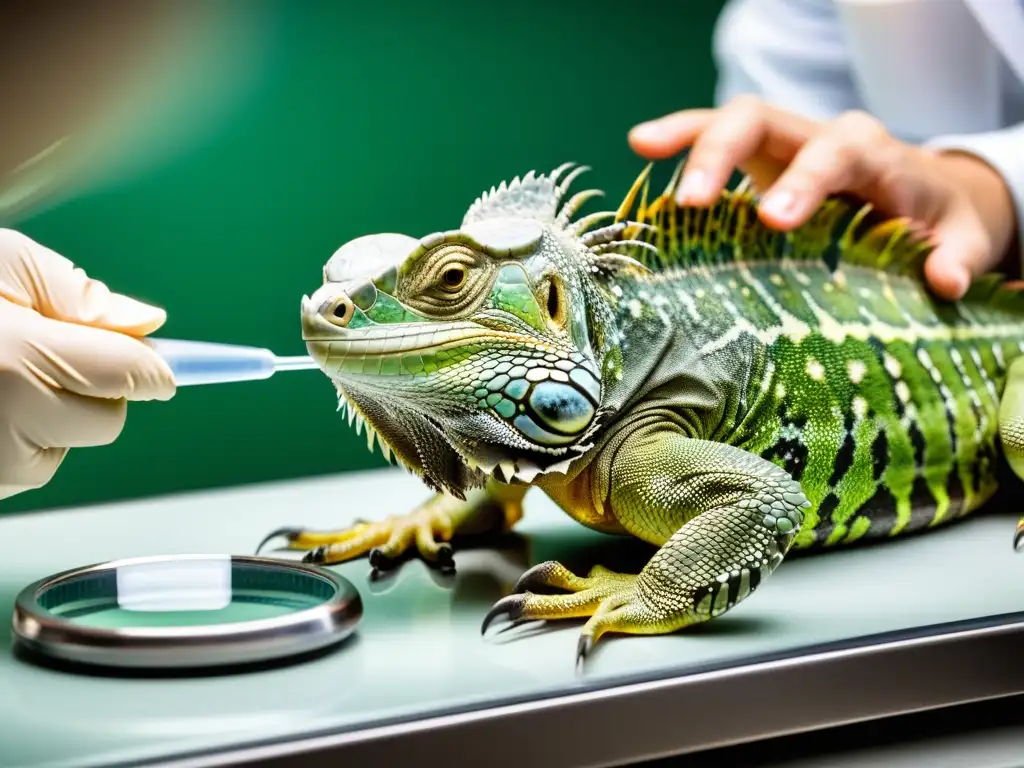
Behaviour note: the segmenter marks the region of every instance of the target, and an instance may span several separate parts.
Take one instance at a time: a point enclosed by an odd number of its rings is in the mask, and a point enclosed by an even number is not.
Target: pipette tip
[[[275,358],[275,371],[281,371],[307,370],[319,368],[318,364],[312,357],[306,356],[289,356],[285,357],[279,357]]]

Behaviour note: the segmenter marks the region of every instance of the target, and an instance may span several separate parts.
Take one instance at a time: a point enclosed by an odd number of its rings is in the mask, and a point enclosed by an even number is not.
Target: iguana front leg
[[[584,658],[601,636],[608,632],[636,634],[667,634],[723,614],[752,593],[782,561],[809,505],[800,487],[784,470],[761,458],[728,445],[685,437],[670,427],[657,427],[635,432],[619,448],[614,459],[607,496],[615,517],[630,534],[662,546],[637,576],[614,573],[599,566],[583,579],[556,562],[540,563],[522,576],[514,594],[498,602],[485,619],[483,631],[495,617],[505,615],[515,624],[535,620],[590,616],[579,637],[578,656]],[[567,589],[571,595],[534,594],[539,587]]]
[[[1024,358],[1017,358],[1009,366],[1006,383],[1000,403],[998,418],[1000,437],[1007,462],[1018,478],[1024,479]],[[1019,551],[1024,540],[1024,515],[1017,522],[1013,543],[1014,548]]]
[[[303,561],[330,565],[354,559],[369,552],[370,565],[377,570],[388,570],[414,544],[424,561],[446,570],[454,568],[451,540],[455,535],[471,535],[510,530],[521,518],[523,513],[522,500],[529,486],[511,486],[490,479],[485,487],[467,492],[465,502],[445,494],[436,494],[408,514],[390,517],[378,522],[358,521],[348,528],[335,531],[317,531],[295,528],[280,529],[268,535],[260,545],[259,550],[272,538],[284,537],[290,550],[309,550]]]

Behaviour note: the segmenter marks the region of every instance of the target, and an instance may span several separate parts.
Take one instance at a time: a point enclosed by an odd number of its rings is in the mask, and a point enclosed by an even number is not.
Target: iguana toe
[[[582,630],[578,648],[578,663],[586,657],[603,634],[609,631],[634,634],[658,634],[672,631],[676,628],[660,621],[655,611],[646,605],[636,588],[637,576],[617,573],[600,566],[594,567],[586,578],[578,576],[559,563],[550,561],[535,566],[522,575],[513,593],[498,601],[486,615],[481,630],[483,634],[498,618],[506,618],[512,627],[528,622],[577,618],[589,618]],[[564,589],[570,594],[537,594],[538,589]]]
[[[326,547],[322,545],[309,551],[303,556],[301,561],[304,563],[320,564],[324,562]]]
[[[601,581],[612,581],[625,582],[635,577],[627,574],[618,574],[599,565],[593,567],[587,577],[579,577],[557,561],[546,561],[534,566],[522,574],[514,589],[515,593],[529,592],[534,593],[543,593],[558,590],[577,592],[597,586]]]
[[[454,559],[454,551],[450,543],[445,542],[438,545],[436,563],[441,570],[454,570],[455,566]]]
[[[369,556],[370,564],[375,571],[386,571],[395,568],[413,547],[425,561],[446,571],[454,570],[454,561],[451,544],[446,540],[452,536],[452,525],[449,515],[442,509],[433,506],[420,508],[407,515],[392,517],[376,522],[358,520],[347,528],[335,531],[313,531],[294,527],[280,528],[265,537],[257,551],[274,538],[284,538],[288,550],[308,550],[302,561],[327,565],[335,564],[355,559],[362,556]]]
[[[266,535],[257,546],[255,553],[257,555],[273,540],[279,538],[284,539],[289,548],[292,543],[302,535],[302,528],[287,527],[289,528],[279,528]]]
[[[266,535],[255,549],[257,555],[273,540],[279,538],[284,539],[286,550],[310,550],[328,544],[347,540],[353,538],[362,530],[372,524],[368,521],[357,518],[349,528],[338,531],[315,531],[300,527],[285,527],[279,528]]]
[[[1015,551],[1020,552],[1022,549],[1022,543],[1024,543],[1024,517],[1021,517],[1018,521],[1014,535],[1013,544]]]

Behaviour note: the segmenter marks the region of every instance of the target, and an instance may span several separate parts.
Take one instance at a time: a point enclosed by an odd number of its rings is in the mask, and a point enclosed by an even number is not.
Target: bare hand
[[[751,97],[740,97],[723,108],[684,110],[635,127],[628,138],[633,149],[650,160],[663,159],[691,147],[677,195],[681,203],[706,207],[715,201],[736,168],[747,174],[763,194],[758,213],[764,224],[783,231],[802,225],[828,195],[847,191],[891,215],[908,217],[928,228],[937,246],[925,263],[925,276],[935,294],[952,301],[961,297],[973,279],[1004,261],[1018,227],[1012,199],[1002,177],[983,160],[965,153],[937,153],[897,141],[875,118],[860,112],[847,112],[829,123],[820,123],[771,107]]]

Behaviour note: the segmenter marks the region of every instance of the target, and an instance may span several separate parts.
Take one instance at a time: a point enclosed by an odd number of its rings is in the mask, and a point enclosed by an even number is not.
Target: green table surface
[[[648,551],[579,527],[539,493],[529,495],[520,539],[501,549],[457,550],[458,574],[450,581],[437,580],[420,561],[410,561],[394,578],[372,584],[365,559],[337,567],[362,593],[365,614],[352,638],[332,653],[301,664],[230,675],[155,679],[85,675],[36,666],[6,651],[0,657],[0,766],[92,766],[135,762],[430,716],[438,711],[490,706],[623,682],[637,676],[674,676],[700,666],[870,634],[1018,611],[1024,608],[1024,559],[1012,553],[1013,514],[991,514],[903,542],[788,561],[753,597],[700,631],[663,637],[616,637],[601,641],[582,676],[573,667],[579,622],[513,631],[494,639],[480,637],[481,618],[530,564],[556,558],[580,570],[599,560],[610,567],[633,565]],[[303,524],[321,529],[407,510],[426,495],[419,481],[394,469],[285,483],[253,486],[0,519],[0,606],[9,617],[16,594],[28,583],[64,569],[117,558],[176,553],[251,553],[264,534],[282,525]]]

